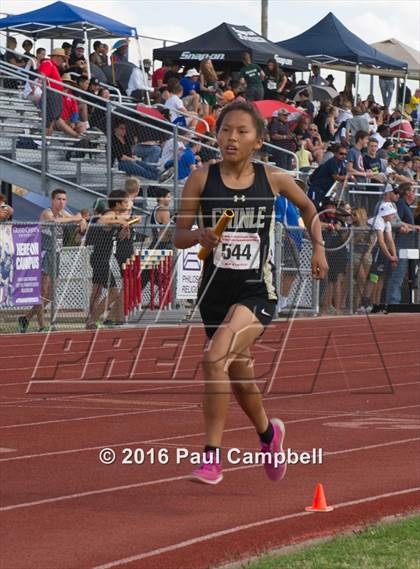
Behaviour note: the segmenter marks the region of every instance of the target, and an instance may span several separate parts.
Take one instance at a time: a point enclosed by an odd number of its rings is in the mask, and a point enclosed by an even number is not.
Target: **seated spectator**
[[[79,40],[74,40],[72,47],[72,48],[69,59],[69,65],[70,67],[74,65],[77,61],[82,59],[84,60],[86,59],[85,54],[85,49],[84,42]]]
[[[62,49],[64,50],[67,61],[68,59],[69,61],[72,50],[72,44],[71,44],[68,42],[63,42],[61,46]]]
[[[387,178],[390,182],[399,183],[412,183],[412,179],[402,174],[403,166],[402,157],[396,152],[389,152],[388,157],[388,163],[386,169]]]
[[[46,57],[46,51],[45,49],[40,47],[41,48],[37,48],[36,53],[36,63],[35,70],[38,70],[41,64],[44,60]]]
[[[180,66],[179,63],[175,62],[171,62],[170,61],[169,66],[164,75],[163,80],[163,85],[161,86],[167,86],[169,81],[169,80],[174,79],[178,82],[179,82],[179,70]]]
[[[160,170],[158,166],[137,160],[132,151],[132,144],[127,139],[127,125],[125,122],[121,122],[115,126],[111,144],[112,148],[112,165],[116,159],[118,161],[118,169],[132,176],[139,176],[147,179],[158,180],[160,175],[160,180],[163,181],[162,177],[164,173],[170,175],[173,171],[169,174]]]
[[[322,164],[313,172],[309,178],[309,185],[308,196],[313,202],[318,210],[320,209],[327,193],[336,181],[343,182],[346,178],[346,160],[348,152],[347,147],[343,145],[337,145],[334,156]]]
[[[413,140],[413,144],[410,146],[409,151],[410,155],[414,157],[420,157],[420,135],[416,133]]]
[[[420,158],[419,156],[415,156],[413,160],[413,167],[414,175],[414,179],[419,186],[420,182]]]
[[[200,134],[205,134],[209,133],[214,135],[216,132],[216,122],[221,110],[221,106],[217,104],[212,108],[209,114],[206,114],[201,117],[202,120],[198,121],[196,126],[195,131]],[[207,123],[208,129],[202,121],[203,119]]]
[[[189,70],[188,70],[184,77],[180,80],[180,84],[183,89],[182,101],[185,108],[189,111],[194,112],[198,114],[200,106],[200,98],[199,94],[200,88],[199,76],[200,76],[199,72],[194,68]]]
[[[184,107],[181,97],[183,93],[183,87],[178,83],[171,88],[169,97],[165,103],[165,108],[169,109],[171,122],[175,122],[179,119],[184,119],[186,124],[183,126],[188,126],[192,128],[196,124],[196,119],[193,113],[188,113],[187,109]]]
[[[294,135],[292,132],[288,123],[289,112],[286,109],[282,108],[273,113],[272,119],[269,124],[268,128],[270,137],[270,141],[273,146],[293,152],[296,150],[296,144]],[[273,158],[277,166],[284,169],[289,170],[292,168],[292,156],[284,152],[274,150],[270,148],[270,150],[273,154]]]
[[[166,86],[164,82],[164,78],[168,70],[171,68],[172,62],[167,60],[168,61],[164,61],[162,66],[154,71],[152,75],[152,86],[154,91],[155,98],[160,89]]]
[[[17,40],[12,36],[7,36],[6,47],[7,49],[4,55],[4,61],[9,64],[20,68],[24,68],[26,64],[25,60],[16,53],[17,44]],[[9,89],[17,89],[20,82],[15,79],[4,78],[4,88]]]
[[[110,91],[106,88],[100,88],[98,92],[98,96],[102,98],[103,102],[96,100],[94,105],[100,105],[92,108],[92,112],[89,116],[89,123],[91,128],[96,128],[100,130],[104,133],[106,133],[106,102],[110,100]]]
[[[379,125],[377,131],[371,135],[370,139],[375,139],[378,143],[378,149],[380,150],[383,146],[387,139],[390,135],[389,128],[387,125]]]
[[[11,207],[7,204],[6,197],[2,194],[0,194],[0,222],[8,221],[11,220],[14,211],[12,207]]]
[[[81,75],[88,77],[88,67],[86,59],[83,57],[79,57],[81,58],[76,59],[72,65],[68,66],[67,70],[70,74],[74,74]]]
[[[309,93],[307,90],[304,90],[299,93],[297,103],[296,101],[297,106],[303,108],[307,114],[311,117],[310,121],[311,120],[315,113],[315,108],[313,104],[310,100]]]
[[[402,168],[400,173],[407,178],[410,178],[414,183],[414,177],[415,173],[413,169],[413,164],[414,164],[412,156],[406,154],[403,158],[403,168]]]
[[[314,159],[318,164],[322,161],[324,153],[324,146],[322,142],[321,137],[318,131],[318,128],[316,124],[312,123],[309,127],[308,131],[309,135],[306,139],[306,147],[311,153]]]
[[[178,158],[178,180],[185,180],[189,176],[192,171],[196,169],[198,160],[200,160],[198,155],[201,149],[201,141],[198,139],[191,139],[184,149],[180,154]]]
[[[46,97],[46,114],[47,136],[51,136],[55,127],[65,132],[68,128],[64,121],[61,119],[61,115],[63,106],[63,98],[60,92],[64,91],[64,86],[61,82],[60,70],[64,67],[65,61],[65,52],[61,47],[53,49],[49,59],[43,60],[37,72],[53,81],[47,81],[47,85],[55,91],[48,89]]]
[[[230,83],[229,87],[223,92],[222,96],[222,100],[221,104],[228,104],[228,103],[233,101],[234,100],[239,96],[240,96],[243,91],[240,81],[234,80],[233,79]]]
[[[127,178],[125,182],[124,189],[128,194],[129,198],[134,202],[134,200],[138,197],[140,190],[141,186],[140,181],[139,179],[133,176]]]
[[[69,74],[65,74],[61,77],[64,84],[65,82],[66,87],[64,91],[65,95],[63,96],[62,111],[60,117],[65,124],[67,128],[64,128],[64,124],[62,129],[68,136],[76,138],[85,131],[84,125],[80,122],[78,104],[77,100],[70,96],[73,92],[71,87],[76,85]]]

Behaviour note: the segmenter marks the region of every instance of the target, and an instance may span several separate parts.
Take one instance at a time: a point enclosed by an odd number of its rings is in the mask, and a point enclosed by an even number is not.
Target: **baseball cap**
[[[391,185],[393,184],[387,184],[385,188],[384,193],[389,193],[391,192],[398,193],[398,190]]]
[[[396,211],[392,204],[387,202],[388,203],[382,203],[379,208],[378,211],[378,215],[382,217],[395,214]]]
[[[290,113],[287,109],[283,108],[281,108],[273,112],[272,117],[278,117],[280,115],[289,115]]]
[[[75,50],[76,49],[84,49],[85,47],[83,43],[80,43],[76,44]]]
[[[89,85],[92,85],[99,86],[100,84],[99,80],[95,77],[92,77],[90,80]]]
[[[100,215],[107,211],[108,207],[107,200],[102,198],[98,198],[93,204],[93,208],[96,213]]]

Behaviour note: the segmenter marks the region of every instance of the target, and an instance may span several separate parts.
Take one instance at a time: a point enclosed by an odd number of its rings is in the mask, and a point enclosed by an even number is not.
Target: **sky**
[[[331,11],[354,33],[368,43],[374,42],[393,37],[420,51],[420,0],[286,0],[268,0],[268,38],[273,41],[281,41],[301,33],[316,23]],[[261,25],[261,0],[82,0],[70,0],[74,3],[137,28],[139,34],[176,41],[184,41],[207,31],[223,22],[248,26],[259,34]],[[0,0],[0,11],[8,13],[17,14],[51,4],[53,0]],[[153,48],[162,46],[162,42],[142,39],[142,57],[151,57]],[[337,88],[342,88],[344,83],[344,74],[335,71]],[[367,95],[369,86],[369,79],[365,76],[361,83],[362,94]],[[411,86],[415,88],[417,83],[412,82]],[[0,45],[4,45],[3,38]]]

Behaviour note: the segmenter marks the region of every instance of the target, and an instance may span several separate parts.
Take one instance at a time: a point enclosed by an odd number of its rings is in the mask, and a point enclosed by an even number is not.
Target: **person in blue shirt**
[[[334,156],[318,167],[309,178],[309,184],[308,197],[311,199],[318,210],[320,209],[327,193],[336,180],[342,182],[346,179],[346,160],[348,152],[347,146],[343,145],[339,145],[335,151]]]
[[[180,80],[180,84],[183,88],[182,100],[185,107],[188,111],[192,111],[198,113],[200,105],[200,98],[199,94],[200,88],[199,73],[194,67],[186,72],[185,76]]]
[[[184,180],[189,176],[192,171],[196,169],[197,155],[201,148],[201,144],[199,140],[191,139],[192,140],[188,143],[178,159],[178,180]]]
[[[304,234],[303,230],[294,230],[289,228],[300,227],[300,213],[298,209],[295,205],[282,195],[279,195],[275,201],[275,216],[276,222],[282,223],[285,227],[282,254],[282,268],[281,291],[277,306],[278,312],[284,311],[290,302],[288,296],[296,275],[296,270],[299,266],[299,257]],[[293,272],[288,272],[287,269],[293,269]],[[300,185],[298,180],[296,183]]]
[[[401,291],[403,282],[407,274],[408,266],[408,259],[404,258],[400,258],[400,249],[417,249],[417,238],[416,231],[420,230],[419,226],[414,225],[414,215],[410,206],[415,202],[416,191],[412,184],[408,183],[404,183],[399,186],[398,191],[400,197],[396,203],[399,216],[404,225],[396,232],[395,243],[397,252],[398,262],[395,266],[391,266],[386,294],[386,304],[400,304],[402,296]]]

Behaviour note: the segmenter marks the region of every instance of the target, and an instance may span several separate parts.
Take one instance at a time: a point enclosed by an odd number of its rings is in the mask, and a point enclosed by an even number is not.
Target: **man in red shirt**
[[[44,75],[53,81],[47,81],[47,85],[56,91],[49,90],[48,88],[46,98],[47,131],[46,132],[47,136],[51,136],[55,125],[58,128],[71,136],[77,136],[71,128],[60,118],[63,106],[63,100],[62,96],[59,92],[64,91],[64,87],[61,83],[62,79],[59,71],[64,68],[66,61],[66,54],[64,48],[55,48],[50,55],[50,59],[44,59],[38,69],[38,73]],[[60,82],[58,85],[54,81]]]
[[[152,75],[152,86],[155,91],[155,98],[158,98],[160,94],[159,91],[164,85],[164,77],[167,72],[170,68],[173,62],[168,61],[164,61],[162,67],[156,70]]]

